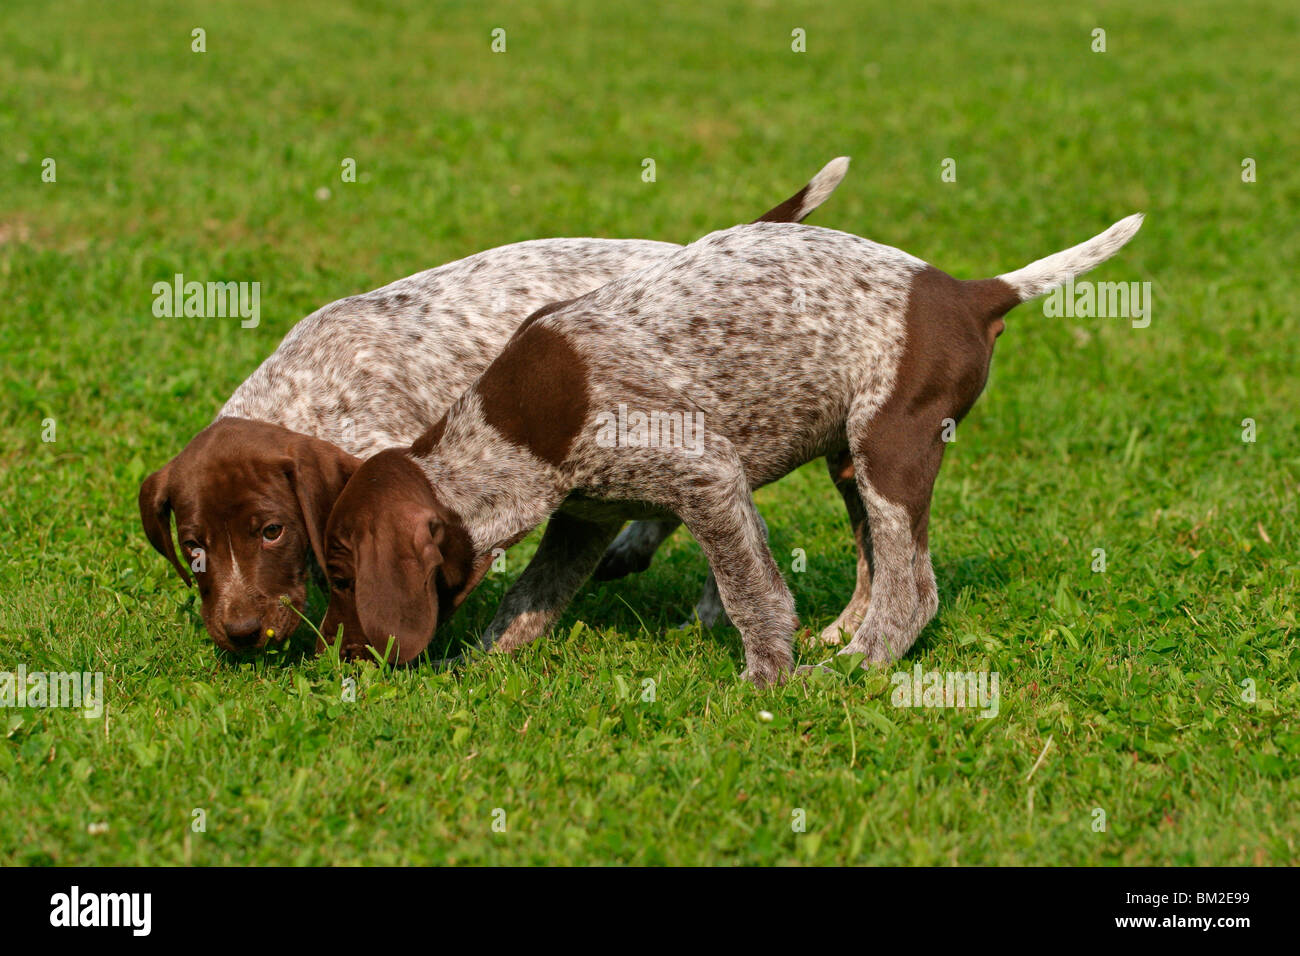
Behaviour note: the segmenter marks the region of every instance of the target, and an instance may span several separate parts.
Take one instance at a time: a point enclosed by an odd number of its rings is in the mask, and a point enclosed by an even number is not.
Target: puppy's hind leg
[[[857,484],[870,526],[871,592],[867,610],[851,641],[840,653],[863,653],[873,663],[889,663],[905,654],[937,611],[938,599],[928,548],[928,524],[930,499],[944,451],[937,418],[933,436],[916,434],[916,418],[906,421],[906,429],[897,428],[884,414],[869,422],[850,416],[849,433]]]
[[[831,478],[844,501],[849,517],[857,555],[855,588],[848,604],[835,621],[821,632],[818,639],[824,645],[839,645],[847,637],[852,638],[868,609],[871,595],[871,531],[866,508],[858,488],[850,452],[846,449],[843,453],[827,456],[826,461]]]

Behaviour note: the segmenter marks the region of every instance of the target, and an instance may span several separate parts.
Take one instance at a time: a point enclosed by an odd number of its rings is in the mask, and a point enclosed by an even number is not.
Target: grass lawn
[[[487,2],[325,1],[303,4],[8,0],[0,29],[0,670],[104,672],[106,716],[43,708],[0,709],[0,864],[495,863],[1300,864],[1297,600],[1300,128],[1300,8],[1280,2],[1015,5],[986,1],[931,4]],[[1085,239],[1131,211],[1149,214],[1137,239],[1089,279],[1152,283],[1152,319],[1045,317],[1041,303],[1011,313],[986,394],[957,432],[935,491],[931,539],[942,606],[908,657],[889,670],[822,675],[761,694],[742,680],[738,635],[682,629],[706,570],[698,547],[681,531],[643,576],[585,588],[555,634],[521,653],[446,672],[425,666],[402,672],[303,657],[303,644],[248,661],[220,655],[202,630],[196,602],[140,532],[135,497],[141,478],[176,453],[297,320],[324,303],[490,246],[546,235],[631,236],[683,241],[759,214],[839,153],[854,157],[848,180],[812,220],[900,247],[962,277],[993,276]],[[839,498],[817,462],[758,494],[805,625],[832,621],[853,588],[852,542]],[[174,276],[261,283],[262,322],[154,317],[152,285]],[[891,672],[997,672],[1000,712],[893,706]],[[535,533],[467,603],[449,637],[475,635],[537,542]],[[206,30],[206,53],[191,52],[193,28]],[[807,53],[791,52],[793,29],[805,29]],[[356,160],[357,183],[341,181],[343,159]]]

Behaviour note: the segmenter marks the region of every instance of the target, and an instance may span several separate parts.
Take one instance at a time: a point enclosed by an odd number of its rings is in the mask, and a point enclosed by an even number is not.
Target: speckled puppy
[[[289,636],[299,617],[279,600],[286,595],[300,612],[306,600],[306,575],[313,552],[319,560],[325,520],[337,495],[360,462],[383,448],[410,443],[483,372],[524,318],[542,304],[587,292],[619,275],[664,259],[682,247],[661,241],[580,239],[541,239],[505,246],[405,278],[375,291],[334,302],[296,324],[275,352],[237,389],[218,416],[177,457],[145,480],[138,495],[141,519],[148,538],[188,585],[192,570],[198,582],[205,625],[217,645],[229,650],[250,650]],[[847,158],[833,160],[799,192],[761,217],[773,221],[801,220],[830,195],[848,170]],[[613,576],[645,567],[658,544],[676,527],[676,520],[633,530],[613,553],[605,574]],[[711,576],[697,612],[709,624],[722,612]],[[177,555],[170,526],[173,514],[182,551]]]
[[[726,609],[742,635],[749,678],[761,686],[782,679],[790,668],[795,605],[766,545],[750,493],[820,455],[839,465],[846,451],[856,476],[855,523],[870,522],[859,564],[859,592],[870,595],[846,649],[885,662],[905,654],[938,606],[928,546],[929,502],[945,446],[941,438],[944,419],[962,420],[984,387],[996,339],[1009,309],[1105,261],[1136,233],[1142,217],[1135,214],[1083,244],[994,279],[960,281],[905,253],[846,233],[801,225],[761,223],[712,233],[660,262],[581,297],[534,312],[477,382],[409,449],[384,451],[360,467],[338,499],[327,524],[326,566],[334,587],[323,631],[332,636],[342,624],[346,651],[356,653],[367,643],[406,662],[424,650],[434,630],[481,577],[493,552],[550,518],[534,560],[508,592],[484,636],[484,645],[509,650],[540,636],[570,601],[626,518],[670,513],[680,517],[708,555]],[[663,421],[702,424],[703,441],[689,440],[689,429],[633,429],[633,410]]]

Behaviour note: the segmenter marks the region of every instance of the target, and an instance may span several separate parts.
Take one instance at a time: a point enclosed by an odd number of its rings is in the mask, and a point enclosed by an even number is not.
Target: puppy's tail
[[[801,189],[794,195],[759,217],[753,222],[800,222],[825,201],[837,187],[847,173],[850,161],[848,157],[841,156],[834,159],[827,164]]]
[[[1139,213],[1122,219],[1100,234],[1080,244],[1038,260],[1018,270],[1001,275],[991,282],[1001,282],[1008,286],[1016,298],[1012,305],[1040,296],[1072,279],[1089,271],[1112,256],[1137,233],[1145,216]]]

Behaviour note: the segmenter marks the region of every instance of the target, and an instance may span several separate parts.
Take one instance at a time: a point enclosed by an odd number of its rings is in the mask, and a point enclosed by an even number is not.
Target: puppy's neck
[[[483,577],[494,558],[548,518],[566,496],[568,487],[558,471],[506,440],[462,400],[405,452],[424,475],[441,509],[454,515],[457,524],[464,532],[474,556],[474,582]]]

